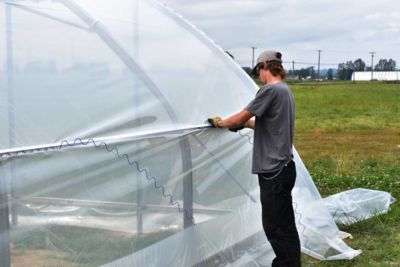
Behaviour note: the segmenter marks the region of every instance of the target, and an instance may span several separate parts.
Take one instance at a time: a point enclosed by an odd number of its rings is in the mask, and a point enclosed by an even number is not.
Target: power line
[[[303,62],[295,61],[294,60],[295,64],[304,65],[318,65],[314,62]],[[321,66],[336,66],[339,64],[337,63],[320,63],[319,65]],[[283,61],[283,63],[293,64],[292,63],[294,62],[292,61]]]

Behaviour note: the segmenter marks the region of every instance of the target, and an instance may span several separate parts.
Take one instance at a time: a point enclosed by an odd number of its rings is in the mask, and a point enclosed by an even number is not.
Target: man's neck
[[[280,76],[274,76],[270,75],[272,76],[267,79],[267,84],[273,84],[277,83],[282,82],[282,78],[281,80]]]

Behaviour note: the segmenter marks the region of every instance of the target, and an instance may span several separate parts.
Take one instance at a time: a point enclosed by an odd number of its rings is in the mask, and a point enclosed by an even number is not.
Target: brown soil
[[[25,266],[33,267],[38,266],[42,267],[44,266],[48,267],[53,266],[64,266],[73,267],[81,265],[69,262],[65,260],[66,254],[64,253],[52,251],[42,250],[25,250],[23,251],[13,251],[12,255],[11,264],[12,267],[27,267]]]

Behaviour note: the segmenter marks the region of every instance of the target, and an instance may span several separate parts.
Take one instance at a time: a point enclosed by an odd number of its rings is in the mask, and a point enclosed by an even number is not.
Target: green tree
[[[355,64],[351,61],[347,61],[346,63],[341,63],[338,65],[338,69],[337,78],[341,80],[350,80],[353,72],[354,72],[355,68]]]
[[[389,59],[388,63],[386,68],[387,68],[388,71],[392,71],[396,70],[396,61],[392,59]]]
[[[379,71],[394,71],[396,68],[396,61],[392,59],[386,60],[388,59],[380,59],[376,65],[375,64],[374,70]]]
[[[354,71],[365,71],[366,64],[365,63],[362,59],[358,58],[360,59],[355,60],[354,63]]]
[[[329,68],[331,69],[328,69],[327,74],[327,79],[329,80],[333,80],[333,69]]]
[[[346,67],[345,63],[341,63],[338,65],[337,78],[337,79],[341,80],[345,80],[346,74]]]
[[[377,71],[384,71],[385,65],[387,65],[387,60],[385,59],[380,59],[376,65],[375,64],[374,70]]]
[[[306,78],[314,79],[316,77],[316,73],[313,66],[311,67],[303,68],[294,71],[295,76],[297,76],[301,79],[308,79]],[[289,71],[290,74],[293,72]]]

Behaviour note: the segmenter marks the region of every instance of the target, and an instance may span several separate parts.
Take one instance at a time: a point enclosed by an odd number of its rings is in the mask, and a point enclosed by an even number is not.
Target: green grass
[[[360,84],[315,84],[309,85],[293,84],[292,88],[296,95],[296,99],[298,120],[297,129],[303,131],[311,128],[318,128],[324,131],[336,131],[341,132],[347,130],[382,130],[399,128],[400,124],[400,119],[395,116],[400,114],[400,84],[389,84],[364,83]]]
[[[69,266],[72,264],[75,266],[98,266],[112,261],[144,248],[165,238],[175,233],[174,231],[165,231],[154,233],[149,233],[138,236],[134,235],[129,236],[125,233],[121,233],[97,229],[92,229],[73,226],[66,226],[52,225],[45,228],[29,229],[25,231],[22,229],[12,232],[14,243],[12,252],[14,261],[18,261],[17,257],[26,258],[37,251],[46,252],[38,260],[44,265],[46,265],[46,258],[53,259],[55,258],[62,261],[61,266]]]
[[[400,84],[390,83],[377,83],[294,83],[290,85],[295,96],[296,102],[296,128],[295,145],[314,180],[323,197],[353,188],[366,188],[387,191],[400,201]],[[350,261],[332,261],[322,262],[307,256],[303,256],[303,266],[400,266],[400,207],[396,201],[388,214],[382,215],[348,226],[338,226],[341,230],[351,233],[354,238],[346,241],[352,248],[364,250],[361,255]]]

